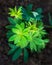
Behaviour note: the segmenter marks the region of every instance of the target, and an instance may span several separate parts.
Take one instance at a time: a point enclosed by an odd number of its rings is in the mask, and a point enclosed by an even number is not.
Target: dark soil
[[[46,0],[44,1],[44,0],[33,0],[31,1],[31,0],[25,0],[23,1],[23,0],[9,0],[7,1],[7,0],[0,0],[0,65],[52,65],[52,29],[46,29],[48,33],[47,37],[50,39],[50,42],[46,45],[46,48],[44,50],[42,50],[43,51],[37,54],[37,53],[32,53],[32,54],[31,53],[28,62],[26,63],[23,62],[23,57],[21,57],[17,60],[14,63],[11,59],[11,56],[9,56],[7,54],[10,48],[9,49],[8,42],[6,37],[6,32],[7,32],[7,30],[5,27],[9,23],[7,19],[8,16],[8,9],[9,7],[14,7],[16,5],[16,6],[22,5],[22,6],[26,6],[27,4],[32,3],[34,4],[33,9],[37,8],[37,7],[42,7],[44,11],[45,18],[43,20],[45,22],[46,25],[48,21],[47,14],[48,12],[51,12],[52,13],[51,11],[52,11],[51,9],[52,9],[51,7],[52,7],[52,4],[51,3],[52,3],[52,1],[51,0]],[[45,21],[46,21],[46,22]]]

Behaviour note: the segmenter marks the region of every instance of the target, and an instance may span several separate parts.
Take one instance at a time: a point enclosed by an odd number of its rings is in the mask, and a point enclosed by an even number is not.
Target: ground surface
[[[28,0],[30,1],[26,0],[23,2],[22,2],[18,0],[13,1],[15,0],[7,0],[9,1],[5,0],[0,0],[0,65],[52,65],[52,30],[50,29],[46,29],[48,33],[48,36],[47,36],[50,40],[50,41],[46,46],[46,47],[41,53],[37,54],[36,53],[30,54],[30,55],[29,59],[27,63],[24,63],[22,57],[17,60],[18,61],[12,62],[11,60],[11,56],[8,56],[7,54],[10,48],[9,48],[6,36],[6,33],[7,31],[5,27],[8,23],[7,16],[8,18],[8,13],[7,15],[8,11],[9,6],[10,7],[14,7],[15,5],[20,6],[18,5],[23,5],[24,7],[25,3],[27,5],[29,3],[33,3],[34,4],[34,8],[41,7],[43,8],[44,9],[44,13],[46,16],[47,14],[47,12],[50,11],[51,13],[51,8],[52,4],[51,3],[50,5],[51,0],[50,1],[48,0],[47,1],[47,2],[43,0],[42,1],[40,0],[31,0],[33,1]],[[46,24],[48,19],[46,17],[45,15],[45,17],[44,23],[46,20]],[[40,1],[41,1],[41,2],[40,3]],[[48,2],[49,2],[49,3],[48,4]],[[43,6],[41,6],[41,5],[42,5]],[[47,7],[48,8],[46,8],[46,7]],[[44,7],[45,7],[45,8],[44,8]],[[45,14],[45,13],[46,13],[46,14]]]

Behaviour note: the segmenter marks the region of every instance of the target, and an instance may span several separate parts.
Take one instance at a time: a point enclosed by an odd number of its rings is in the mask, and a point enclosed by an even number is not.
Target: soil
[[[7,29],[4,27],[9,24],[7,23],[9,23],[7,19],[8,15],[8,10],[9,12],[8,8],[10,7],[14,7],[15,5],[18,6],[20,5],[25,6],[30,3],[31,3],[35,4],[33,5],[33,9],[36,9],[38,7],[42,7],[44,11],[45,18],[43,20],[45,23],[45,24],[49,24],[47,22],[48,22],[48,18],[46,17],[48,12],[51,12],[52,14],[51,10],[52,12],[51,7],[52,5],[49,3],[52,3],[51,0],[45,0],[47,1],[41,0],[31,0],[33,1],[29,0],[23,0],[25,1],[21,0],[7,0],[9,1],[5,0],[0,0],[0,65],[52,65],[52,29],[47,29],[46,27],[46,29],[48,33],[47,37],[51,40],[50,41],[46,46],[46,48],[42,50],[43,51],[37,54],[38,53],[32,53],[30,54],[28,62],[26,63],[23,62],[23,57],[21,57],[17,60],[14,62],[11,60],[11,56],[8,56],[7,54],[10,48],[9,49],[8,42],[6,36]],[[45,21],[46,21],[46,22],[45,22]]]

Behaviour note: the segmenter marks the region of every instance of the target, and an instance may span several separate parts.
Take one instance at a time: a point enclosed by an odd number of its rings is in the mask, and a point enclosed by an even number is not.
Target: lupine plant
[[[8,42],[10,48],[11,48],[8,53],[9,55],[12,54],[13,55],[12,58],[13,62],[14,61],[19,58],[19,56],[23,55],[24,57],[24,62],[27,62],[29,54],[28,50],[30,50],[32,52],[39,52],[43,49],[45,48],[46,44],[46,42],[47,44],[49,40],[45,38],[46,33],[47,34],[46,30],[44,30],[44,26],[42,20],[42,10],[43,9],[39,8],[34,11],[32,11],[32,5],[31,4],[29,5],[25,8],[21,6],[19,8],[15,7],[14,9],[10,8],[9,9],[10,18],[9,16],[8,19],[10,23],[8,26],[5,27],[8,29],[7,36],[8,40],[9,44]]]

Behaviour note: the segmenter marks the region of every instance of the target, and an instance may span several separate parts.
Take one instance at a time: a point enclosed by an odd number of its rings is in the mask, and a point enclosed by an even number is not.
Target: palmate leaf
[[[48,44],[49,40],[47,39],[46,39],[38,41],[41,42],[42,41],[42,43],[36,47],[39,47],[37,48],[39,53],[42,49],[46,48],[45,47],[47,42]]]
[[[17,58],[18,59],[22,52],[22,49],[20,48],[17,50],[16,51],[12,57],[12,59],[14,62]]]
[[[15,5],[15,8],[9,8],[9,10],[10,12],[9,11],[10,16],[14,16],[17,12],[17,9]]]
[[[24,62],[27,62],[28,60],[29,54],[27,49],[24,49]]]
[[[48,41],[49,40],[44,39],[46,40],[44,40],[40,38],[37,38],[33,39],[37,41],[34,41],[37,46],[37,48],[40,52],[40,50],[45,48],[46,44]],[[46,41],[46,42],[45,43],[45,41]]]
[[[10,8],[9,7],[10,13],[9,11],[10,16],[20,19],[22,19],[22,13],[23,15],[22,11],[22,7],[19,7],[17,11],[17,8],[15,7],[14,9]]]
[[[25,48],[28,44],[28,43],[27,39],[23,36],[22,37],[18,35],[19,36],[15,37],[14,44],[18,47]]]
[[[21,24],[16,26],[16,28],[12,28],[12,32],[15,34],[8,38],[10,39],[8,40],[9,42],[13,41],[14,43],[15,45],[16,43],[16,46],[23,48],[27,46],[28,44],[28,39],[27,41],[28,37],[28,33],[27,35],[28,32],[23,30],[24,28],[24,24],[22,22]],[[23,25],[22,26],[22,24],[23,24]],[[22,30],[22,28],[23,28],[23,29]]]
[[[38,52],[42,50],[41,49],[45,48],[46,43],[50,40],[46,39],[44,40],[39,37],[40,38],[33,37],[35,38],[31,37],[33,38],[30,40],[30,48],[33,52],[34,49],[37,53],[38,50]]]

